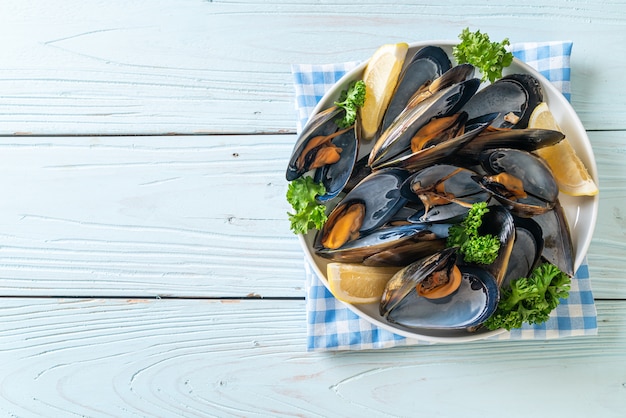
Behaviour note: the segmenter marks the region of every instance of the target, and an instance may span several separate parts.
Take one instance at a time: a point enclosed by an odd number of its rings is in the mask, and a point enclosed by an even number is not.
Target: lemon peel
[[[587,169],[568,140],[565,138],[557,144],[550,146],[541,148],[535,151],[537,155],[544,159],[552,171],[560,191],[566,194],[574,196],[593,196],[598,194],[599,190],[596,184],[588,172]],[[542,102],[532,112],[528,123],[529,128],[537,128],[561,131],[559,126],[549,108],[546,102]]]
[[[363,80],[366,86],[366,90],[365,103],[359,110],[361,133],[362,138],[366,140],[370,140],[374,138],[393,94],[409,47],[407,43],[398,43],[396,44],[385,44],[378,48],[372,56],[367,64],[363,74]]]

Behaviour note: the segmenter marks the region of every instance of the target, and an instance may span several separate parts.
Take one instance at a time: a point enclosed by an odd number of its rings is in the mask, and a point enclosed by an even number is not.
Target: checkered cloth
[[[307,301],[307,312],[308,350],[354,350],[383,348],[407,345],[432,344],[432,342],[403,337],[376,326],[354,314],[341,302],[335,299],[315,274],[310,265],[305,261]],[[537,339],[542,340],[570,336],[597,335],[596,311],[589,277],[588,266],[585,260],[572,281],[569,298],[562,301],[547,322],[541,325],[527,326],[490,337],[497,340],[520,339]],[[296,94],[296,107],[298,119],[298,133],[302,129],[315,106],[329,88],[339,80],[344,74],[357,66],[358,62],[321,65],[292,65],[292,71],[294,78]],[[570,97],[570,55],[572,46],[572,42],[543,42],[513,44],[511,48],[515,56],[536,69],[556,86],[569,101]]]

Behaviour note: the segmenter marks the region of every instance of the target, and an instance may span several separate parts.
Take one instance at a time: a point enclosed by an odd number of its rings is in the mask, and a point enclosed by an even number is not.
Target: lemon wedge
[[[366,266],[359,264],[331,262],[327,266],[327,276],[331,292],[335,297],[341,301],[354,304],[379,303],[386,285],[389,280],[401,267],[376,267]]]
[[[386,44],[378,48],[370,59],[364,71],[363,77],[366,87],[366,96],[364,104],[359,110],[362,138],[366,140],[370,140],[374,137],[376,133],[391,99],[392,94],[396,86],[408,49],[408,43],[399,43],[395,44]]]
[[[560,191],[566,194],[574,196],[592,196],[598,194],[599,191],[597,186],[589,174],[584,164],[580,159],[569,141],[565,138],[557,144],[551,146],[540,148],[534,152],[545,160],[552,171]],[[536,128],[556,130],[561,131],[561,130],[549,109],[547,103],[543,102],[536,107],[531,114],[528,126],[530,128]]]

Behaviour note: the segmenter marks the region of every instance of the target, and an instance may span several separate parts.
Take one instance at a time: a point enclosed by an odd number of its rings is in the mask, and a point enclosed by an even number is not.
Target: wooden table
[[[626,200],[625,173],[626,53],[626,5],[622,2],[555,1],[505,2],[421,2],[391,6],[380,0],[369,0],[357,5],[296,1],[241,1],[3,0],[0,4],[0,185],[3,195],[0,212],[0,411],[3,416],[249,416],[541,416],[626,417]],[[600,174],[601,194],[599,219],[588,257],[599,322],[599,336],[548,341],[479,342],[453,345],[442,344],[368,352],[306,353],[303,253],[287,225],[284,170],[295,139],[295,119],[290,64],[364,60],[382,43],[455,38],[465,25],[511,41],[572,40],[572,102],[591,138]]]

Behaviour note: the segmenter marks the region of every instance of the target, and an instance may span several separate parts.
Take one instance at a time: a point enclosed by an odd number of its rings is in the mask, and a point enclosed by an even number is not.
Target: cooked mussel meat
[[[332,211],[320,233],[320,242],[323,248],[334,249],[339,248],[347,242],[358,238],[365,214],[365,203],[357,199],[353,199],[339,205]]]

